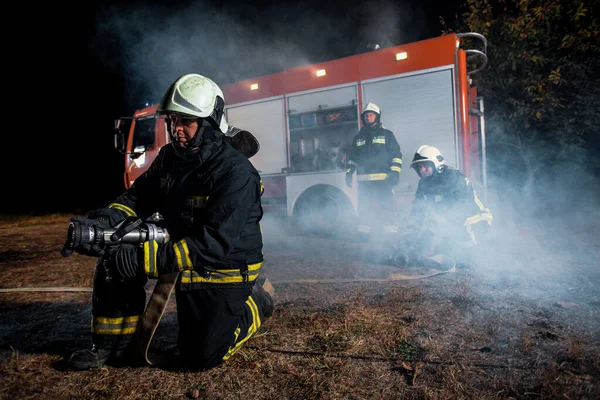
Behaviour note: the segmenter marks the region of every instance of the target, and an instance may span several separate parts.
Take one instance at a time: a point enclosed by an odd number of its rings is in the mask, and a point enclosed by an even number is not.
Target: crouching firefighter
[[[169,240],[163,243],[150,239],[138,245],[124,242],[114,246],[85,245],[74,249],[79,253],[99,257],[94,274],[92,308],[92,347],[74,352],[68,361],[71,369],[82,370],[105,365],[117,365],[131,362],[130,356],[136,354],[135,337],[144,311],[146,296],[144,287],[148,278],[158,278],[166,274],[174,274],[179,331],[177,341],[182,366],[201,370],[213,368],[228,360],[260,327],[274,312],[273,300],[258,281],[263,258],[263,244],[260,223],[263,213],[261,198],[263,188],[259,174],[248,159],[258,151],[258,143],[249,132],[230,129],[224,117],[224,97],[220,88],[209,78],[194,73],[180,76],[168,89],[156,111],[165,119],[172,143],[163,146],[149,169],[107,207],[92,211],[87,218],[72,217],[80,224],[104,228],[113,227],[128,218],[137,217],[145,219],[156,213],[162,216],[161,223],[169,234]],[[244,150],[237,151],[231,144],[241,140],[245,145]]]
[[[420,178],[412,205],[407,232],[401,240],[393,262],[398,266],[419,264],[422,257],[443,254],[454,259],[459,266],[472,263],[473,250],[482,244],[492,224],[492,213],[479,199],[469,179],[459,171],[448,166],[439,150],[434,146],[424,145],[417,149],[411,164]]]

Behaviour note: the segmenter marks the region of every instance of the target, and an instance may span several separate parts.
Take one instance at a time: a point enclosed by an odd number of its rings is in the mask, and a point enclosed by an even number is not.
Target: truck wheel
[[[338,189],[328,186],[314,186],[304,192],[297,201],[294,207],[293,214],[294,225],[301,233],[320,236],[343,236],[350,233],[350,226],[354,224],[355,215],[354,210],[350,201],[345,194]]]

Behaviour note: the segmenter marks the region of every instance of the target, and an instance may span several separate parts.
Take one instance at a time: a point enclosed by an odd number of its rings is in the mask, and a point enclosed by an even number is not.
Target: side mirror
[[[126,148],[128,136],[131,126],[133,118],[131,117],[124,117],[115,120],[114,139],[114,146],[117,151],[122,154],[126,154]]]

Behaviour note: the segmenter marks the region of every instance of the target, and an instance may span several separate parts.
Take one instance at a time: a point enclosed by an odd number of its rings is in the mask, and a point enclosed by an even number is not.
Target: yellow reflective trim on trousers
[[[156,261],[157,257],[158,243],[155,241],[144,242],[144,266],[145,274],[150,277],[155,277],[156,279],[159,275]]]
[[[397,163],[401,165],[402,163],[402,159],[400,158],[392,158],[392,163]]]
[[[194,196],[191,198],[192,208],[198,209],[205,208],[209,198],[209,196]]]
[[[378,181],[385,180],[388,174],[386,173],[379,173],[375,174],[367,174],[357,175],[357,181]]]
[[[117,203],[111,203],[108,208],[112,208],[125,212],[128,217],[137,216],[136,212],[132,209],[131,208],[121,204]]]
[[[181,284],[200,283],[213,283],[217,284],[224,283],[243,283],[243,278],[239,269],[222,269],[210,272],[208,277],[201,276],[201,275],[194,271],[188,270],[182,272],[181,279]],[[262,263],[248,265],[248,281],[253,281],[257,279]]]
[[[174,250],[176,257],[178,267],[180,271],[189,270],[193,268],[192,262],[189,253],[189,249],[185,240],[185,239],[180,240],[180,241],[173,244]]]
[[[401,172],[401,167],[395,166],[391,166],[390,170],[391,169],[393,171],[395,171],[399,173]]]
[[[115,318],[97,317],[93,317],[91,329],[92,333],[110,335],[123,335],[135,333],[137,330],[137,326],[140,318],[139,314],[134,316],[121,317]]]
[[[232,355],[240,349],[242,345],[250,339],[258,330],[262,324],[262,323],[258,309],[258,307],[253,298],[250,295],[246,303],[250,310],[252,315],[252,324],[248,328],[247,335],[243,339],[238,342],[237,341],[239,333],[239,328],[237,328],[235,334],[236,338],[236,342],[234,346],[229,348],[228,352],[221,358],[225,361],[229,359]]]

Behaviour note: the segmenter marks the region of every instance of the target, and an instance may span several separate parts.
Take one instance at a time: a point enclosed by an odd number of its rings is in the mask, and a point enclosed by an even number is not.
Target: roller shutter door
[[[284,125],[285,120],[283,102],[283,98],[236,106],[232,106],[226,109],[227,117],[229,124],[249,131],[257,138],[260,144],[260,149],[258,153],[250,159],[255,168],[262,174],[281,173],[283,168],[287,167],[287,154],[286,139]]]
[[[416,192],[418,177],[414,170],[408,168],[417,148],[425,143],[439,148],[449,165],[458,167],[457,156],[455,109],[453,91],[452,68],[442,70],[363,83],[363,105],[373,102],[379,106],[382,112],[382,124],[394,133],[400,145],[403,156],[403,167],[399,185],[395,188],[396,192]]]

